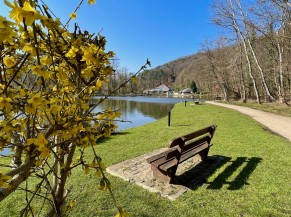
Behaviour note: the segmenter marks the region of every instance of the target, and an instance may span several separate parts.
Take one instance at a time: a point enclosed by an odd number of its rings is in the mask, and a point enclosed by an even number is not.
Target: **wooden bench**
[[[153,173],[153,177],[165,181],[163,182],[172,183],[174,179],[178,165],[188,159],[197,155],[200,156],[202,161],[207,160],[207,156],[211,145],[211,140],[214,134],[216,128],[215,124],[207,127],[177,138],[173,139],[170,143],[167,150],[157,155],[151,157],[146,160],[151,165],[151,169]]]
[[[199,105],[200,101],[199,99],[193,99],[193,103],[196,105]]]

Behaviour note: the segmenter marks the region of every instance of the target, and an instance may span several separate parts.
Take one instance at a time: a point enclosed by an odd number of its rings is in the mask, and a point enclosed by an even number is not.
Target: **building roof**
[[[153,89],[149,90],[151,92],[168,92],[170,89],[165,85],[163,84]]]
[[[188,88],[181,90],[180,93],[192,93],[193,92],[191,88]]]

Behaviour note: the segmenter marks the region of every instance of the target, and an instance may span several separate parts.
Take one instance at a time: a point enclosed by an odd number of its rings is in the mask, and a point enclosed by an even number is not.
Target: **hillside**
[[[205,71],[205,66],[203,66],[203,62],[205,62],[205,57],[202,53],[198,53],[188,56],[182,57],[167,63],[154,68],[140,75],[141,81],[139,85],[139,89],[152,88],[159,85],[164,84],[171,88],[175,90],[183,89],[190,86],[191,81],[194,81],[201,86],[203,86],[203,79],[199,78],[201,73],[201,71]]]
[[[159,85],[164,84],[171,88],[173,90],[178,91],[190,87],[191,82],[195,82],[199,90],[205,92],[215,92],[215,94],[220,94],[221,92],[216,83],[214,79],[211,71],[211,67],[207,58],[206,53],[199,52],[195,54],[179,58],[154,68],[140,75],[139,90],[146,89],[150,89]]]

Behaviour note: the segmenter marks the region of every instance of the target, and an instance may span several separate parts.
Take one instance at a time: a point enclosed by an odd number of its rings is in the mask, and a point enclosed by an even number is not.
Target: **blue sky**
[[[78,17],[71,23],[71,27],[76,21],[82,29],[97,33],[99,32],[107,38],[107,49],[114,51],[119,59],[119,66],[127,68],[129,72],[135,72],[144,64],[147,58],[152,62],[152,68],[180,57],[189,55],[199,51],[201,43],[207,38],[216,38],[219,33],[217,27],[210,24],[211,12],[211,4],[212,0],[115,0],[98,0],[89,7],[86,0],[77,13]],[[59,18],[65,23],[70,14],[78,4],[79,0],[44,0]],[[8,11],[2,0],[0,4],[0,12],[2,16],[7,15]]]

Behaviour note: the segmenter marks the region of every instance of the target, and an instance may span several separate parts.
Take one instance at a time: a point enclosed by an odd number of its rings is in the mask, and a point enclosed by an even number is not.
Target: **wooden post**
[[[171,123],[171,109],[168,113],[168,127],[170,127]]]
[[[185,108],[186,106],[187,100],[186,102],[185,100]]]

